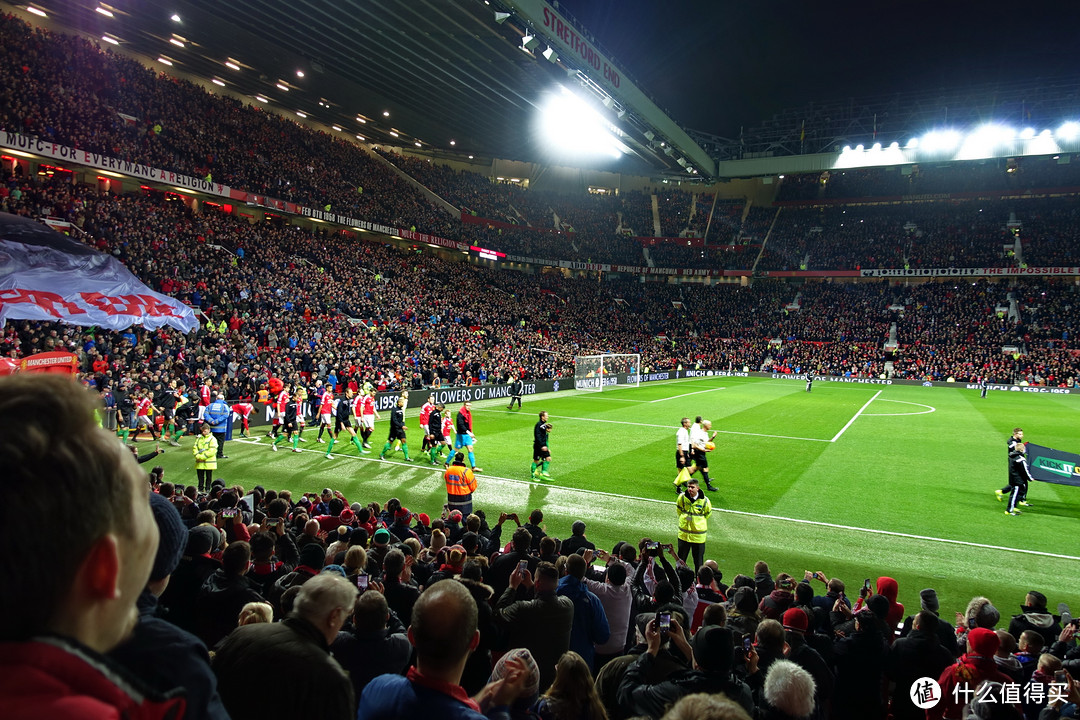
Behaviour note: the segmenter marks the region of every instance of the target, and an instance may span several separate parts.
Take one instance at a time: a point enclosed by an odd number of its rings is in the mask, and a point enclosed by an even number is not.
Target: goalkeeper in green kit
[[[534,443],[532,467],[532,478],[537,479],[551,479],[548,470],[551,459],[548,443],[549,434],[553,426],[547,422],[549,416],[545,410],[539,414],[539,420],[534,427]]]

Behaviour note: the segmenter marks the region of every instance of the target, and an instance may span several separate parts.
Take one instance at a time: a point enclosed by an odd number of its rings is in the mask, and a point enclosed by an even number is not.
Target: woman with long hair
[[[608,720],[608,716],[597,693],[590,668],[580,655],[572,651],[568,651],[561,656],[556,666],[556,675],[554,681],[545,694],[540,697],[535,707],[535,711],[542,720]]]

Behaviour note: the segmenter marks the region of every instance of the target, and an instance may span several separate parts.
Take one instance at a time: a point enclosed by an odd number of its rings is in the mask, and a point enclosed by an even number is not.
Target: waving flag
[[[137,324],[152,329],[168,326],[187,333],[199,326],[193,310],[178,300],[153,291],[140,281],[115,258],[84,245],[33,220],[0,212],[0,323],[12,319],[51,320],[86,326],[97,325],[118,331]]]

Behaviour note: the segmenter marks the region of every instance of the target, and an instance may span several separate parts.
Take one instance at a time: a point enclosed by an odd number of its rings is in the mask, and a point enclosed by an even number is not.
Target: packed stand
[[[689,533],[706,529],[712,506],[693,480],[678,496],[679,529],[661,537],[626,536],[607,550],[590,541],[585,521],[503,508],[406,508],[397,499],[351,498],[330,488],[304,493],[215,482],[202,491],[155,468],[149,479],[94,421],[92,397],[64,377],[24,376],[4,379],[0,416],[5,456],[16,460],[4,483],[0,537],[9,550],[0,618],[0,711],[14,720],[59,714],[207,718],[292,718],[308,715],[337,720],[430,716],[500,720],[515,718],[677,718],[934,720],[991,717],[1038,720],[1072,717],[1080,700],[1080,653],[1069,611],[1036,589],[1011,600],[1021,607],[1010,618],[985,596],[944,608],[935,589],[902,587],[886,573],[856,585],[820,570],[774,569],[763,560],[728,578]],[[928,677],[937,682],[941,696],[924,711],[911,684]],[[52,469],[52,494],[40,492],[35,468],[47,462]],[[57,456],[50,437],[64,435],[78,452]],[[44,513],[56,524],[44,537],[35,530]],[[53,492],[80,496],[80,503],[54,503]],[[260,688],[270,676],[288,684],[279,689]],[[556,533],[548,523],[570,526],[570,534]]]

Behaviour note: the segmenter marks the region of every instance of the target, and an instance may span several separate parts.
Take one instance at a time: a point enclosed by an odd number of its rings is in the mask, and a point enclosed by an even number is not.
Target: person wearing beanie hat
[[[784,612],[782,619],[782,625],[785,630],[801,634],[805,634],[809,625],[809,618],[802,609],[793,607]]]
[[[735,663],[735,635],[729,628],[713,626],[704,627],[688,642],[677,616],[672,614],[667,639],[685,655],[693,657],[693,670],[677,671],[658,683],[649,683],[663,640],[656,617],[650,620],[644,631],[648,649],[629,665],[619,685],[617,696],[619,705],[631,716],[661,717],[668,707],[684,696],[695,693],[722,693],[743,707],[749,715],[755,713],[751,688],[731,673]],[[757,672],[757,654],[752,649],[746,660],[749,676]]]
[[[728,620],[727,625],[740,636],[754,634],[760,619],[758,612],[758,600],[755,589],[752,585],[739,587],[729,598],[728,605]]]
[[[818,707],[827,707],[831,701],[834,684],[833,673],[822,653],[831,651],[832,645],[830,640],[810,631],[811,617],[803,607],[793,607],[785,612],[782,621],[787,647],[784,654],[787,660],[793,662],[812,676],[814,687],[814,704]],[[771,673],[772,665],[768,669]]]
[[[309,542],[303,546],[299,554],[300,565],[305,566],[317,572],[321,570],[324,566],[325,556],[325,549],[318,542]]]
[[[956,663],[946,668],[941,674],[938,681],[941,688],[942,699],[937,705],[926,710],[926,720],[962,720],[965,716],[965,699],[969,700],[974,699],[974,692],[967,699],[961,690],[966,689],[974,690],[984,681],[997,682],[1008,684],[1012,682],[1010,678],[999,670],[994,658],[1000,644],[999,638],[993,630],[983,627],[975,627],[967,634],[968,650]]]
[[[922,610],[930,611],[936,615],[939,610],[939,602],[936,591],[932,588],[928,588],[920,591],[920,605]]]
[[[531,652],[525,648],[515,648],[502,655],[495,665],[491,672],[488,682],[495,682],[506,677],[516,663],[525,675],[522,692],[511,707],[511,717],[533,717],[526,713],[538,699],[539,691],[540,673],[539,668]]]
[[[385,528],[378,528],[375,532],[372,538],[375,545],[384,545],[390,542],[391,536],[390,531]]]
[[[793,662],[786,660],[778,660],[771,664],[765,677],[762,694],[767,706],[762,720],[797,720],[810,717],[815,708],[816,685],[810,673]]]
[[[397,539],[404,540],[410,537],[418,538],[417,534],[413,532],[409,525],[413,515],[407,508],[401,507],[396,510],[394,514],[394,520],[389,530]]]
[[[217,679],[210,667],[208,649],[199,638],[170,622],[156,616],[160,597],[170,582],[170,577],[179,565],[189,539],[189,534],[172,504],[158,494],[150,494],[150,506],[161,537],[148,585],[137,601],[139,619],[130,637],[110,652],[109,656],[153,689],[163,692],[179,687],[185,688],[185,718],[224,720],[229,717],[217,692]]]

